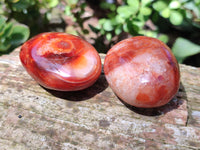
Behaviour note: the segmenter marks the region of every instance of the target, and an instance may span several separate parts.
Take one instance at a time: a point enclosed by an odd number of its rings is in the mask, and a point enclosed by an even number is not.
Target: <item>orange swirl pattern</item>
[[[54,32],[49,33],[42,33],[34,37],[22,45],[20,53],[20,58],[23,65],[29,74],[41,85],[49,89],[64,91],[72,91],[81,90],[86,88],[92,85],[97,80],[100,75],[101,71],[101,61],[99,56],[97,52],[93,46],[79,37],[73,35],[62,33]]]

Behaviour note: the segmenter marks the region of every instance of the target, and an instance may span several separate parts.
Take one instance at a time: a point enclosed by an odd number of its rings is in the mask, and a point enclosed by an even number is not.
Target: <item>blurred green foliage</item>
[[[155,1],[152,5],[152,7],[154,11],[151,18],[158,27],[162,28],[164,28],[160,26],[166,26],[166,24],[162,24],[161,25],[160,20],[161,18],[166,20],[166,22],[164,23],[170,23],[172,27],[183,33],[191,33],[186,35],[185,38],[179,37],[177,38],[172,47],[172,50],[177,59],[179,63],[183,63],[184,60],[189,57],[198,54],[200,54],[200,46],[190,41],[191,40],[193,40],[199,43],[200,44],[199,40],[194,40],[200,38],[199,37],[200,33],[200,0],[168,0],[170,1],[162,0],[158,0],[160,1]],[[190,38],[190,40],[186,39],[186,38]],[[197,66],[200,66],[200,64],[197,64]]]
[[[7,53],[24,42],[30,37],[41,32],[52,31],[59,31],[86,37],[91,32],[96,35],[94,39],[94,45],[100,52],[104,52],[106,53],[110,46],[111,46],[124,38],[131,36],[143,35],[157,38],[166,43],[173,45],[173,52],[177,58],[177,60],[181,63],[188,57],[194,55],[199,54],[199,41],[198,41],[200,33],[200,0],[122,0],[124,1],[118,0],[70,0],[0,0],[0,53]],[[98,25],[96,26],[88,25],[90,30],[83,25],[90,17],[94,17],[98,19]],[[89,7],[93,10],[93,14],[88,17],[83,17]],[[58,26],[63,27],[62,31],[57,29]],[[192,43],[193,39],[198,44]],[[76,30],[78,26],[80,30]],[[185,38],[181,38],[182,35]],[[182,46],[186,48],[181,48]]]
[[[114,3],[108,3],[104,1],[101,4],[102,9],[108,9],[109,11],[106,18],[103,18],[99,20],[100,27],[96,27],[96,30],[99,30],[101,34],[105,34],[108,40],[111,40],[113,36],[120,34],[122,32],[127,32],[134,36],[137,35],[144,35],[159,38],[159,33],[160,33],[161,29],[159,27],[159,21],[165,19],[170,24],[179,28],[183,28],[184,31],[186,27],[187,28],[191,28],[196,27],[200,29],[200,0],[125,0],[122,5],[118,6]],[[147,21],[152,20],[155,26],[156,26],[153,30],[149,30],[144,27],[148,26]],[[161,36],[160,39],[166,42],[168,41],[166,36]],[[167,26],[167,24],[164,25]]]
[[[135,0],[128,0],[122,5],[117,7],[113,2],[113,4],[101,3],[101,7],[104,9],[109,9],[111,13],[108,13],[107,18],[103,18],[98,21],[100,25],[98,29],[99,29],[101,34],[105,34],[107,39],[110,41],[110,39],[111,41],[113,36],[118,35],[123,32],[127,32],[131,34],[132,35],[140,35],[138,34],[144,35],[148,35],[152,36],[156,35],[152,32],[151,33],[143,28],[145,24],[152,12],[152,10],[150,7],[152,0],[141,0],[143,1]]]
[[[14,48],[14,47],[18,46],[27,40],[29,36],[29,28],[27,26],[20,24],[15,24],[12,22],[6,22],[6,18],[5,18],[2,16],[0,16],[0,52],[2,53],[6,52],[10,49]]]
[[[183,38],[177,38],[177,39],[172,48],[172,52],[173,52],[176,58],[179,63],[183,63],[183,62],[187,57],[200,53],[200,45],[195,44],[190,41]]]
[[[71,13],[71,10],[77,6],[78,0],[22,0],[1,0],[0,3],[0,54],[9,53],[10,51],[24,42],[31,36],[31,37],[41,32],[54,31],[57,26],[61,26],[60,20],[63,22],[61,14],[70,15],[73,17],[74,21],[81,21],[80,16],[78,17],[79,12]],[[49,26],[51,22],[52,26]],[[81,11],[83,12],[83,8]],[[55,21],[59,20],[58,22]]]
[[[125,32],[131,34],[132,36],[143,35],[152,37],[157,38],[166,43],[171,39],[168,35],[173,33],[172,29],[182,32],[188,32],[193,33],[199,37],[200,31],[200,0],[126,0],[120,5],[116,5],[116,3],[108,3],[105,1],[100,4],[101,8],[108,10],[107,17],[99,19],[99,26],[95,27],[91,26],[92,30],[97,33],[100,32],[101,35],[105,35],[106,39],[111,42],[114,41],[116,36],[121,34]],[[188,43],[192,43],[186,39],[180,38],[176,42],[173,48],[175,54],[180,64],[188,57],[199,53],[199,47],[193,45]],[[187,47],[188,49],[179,47],[182,45]]]

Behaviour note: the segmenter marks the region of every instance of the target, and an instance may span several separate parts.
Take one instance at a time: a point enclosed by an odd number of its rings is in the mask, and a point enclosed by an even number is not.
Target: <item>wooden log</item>
[[[90,150],[98,149],[109,150],[113,149],[117,150],[144,149],[200,149],[200,68],[196,68],[184,65],[180,65],[181,75],[181,82],[179,92],[169,103],[162,107],[151,109],[141,109],[128,106],[118,99],[109,87],[103,72],[97,82],[92,86],[85,90],[76,92],[61,92],[48,90],[40,86],[30,77],[22,66],[19,60],[19,48],[8,55],[4,55],[0,57],[0,143],[0,149],[21,149],[19,150],[28,149],[72,149],[83,150],[92,149]],[[102,61],[106,55],[101,54]]]

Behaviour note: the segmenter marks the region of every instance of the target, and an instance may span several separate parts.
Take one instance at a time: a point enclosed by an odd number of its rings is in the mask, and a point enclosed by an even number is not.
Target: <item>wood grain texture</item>
[[[26,73],[19,60],[19,48],[9,55],[4,55],[0,57],[0,149],[26,150],[29,149],[51,149],[55,150],[64,149],[70,149],[85,150],[90,149],[117,150],[146,149],[150,150],[161,149],[200,149],[200,69],[184,65],[180,65],[181,75],[181,82],[179,91],[175,97],[167,104],[163,107],[151,109],[141,109],[128,106],[118,99],[109,87],[104,76],[103,72],[97,82],[91,87],[85,90],[77,92],[60,92],[45,89],[39,85]],[[102,61],[106,55],[101,54]]]

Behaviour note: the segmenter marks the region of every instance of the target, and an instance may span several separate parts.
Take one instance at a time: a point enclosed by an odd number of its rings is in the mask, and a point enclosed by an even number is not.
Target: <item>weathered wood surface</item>
[[[200,149],[200,69],[183,65],[180,65],[181,75],[181,82],[180,89],[176,96],[166,105],[162,107],[153,109],[139,109],[124,105],[115,95],[108,86],[103,73],[98,81],[91,87],[85,90],[77,92],[60,92],[47,90],[38,85],[26,72],[18,59],[19,49],[16,49],[11,55],[5,55],[0,57],[0,145],[1,150],[6,149],[20,150],[27,149],[70,149],[85,150],[89,149],[94,150],[100,149],[107,150],[113,149],[117,150],[158,149]]]

